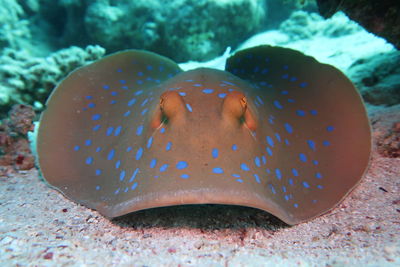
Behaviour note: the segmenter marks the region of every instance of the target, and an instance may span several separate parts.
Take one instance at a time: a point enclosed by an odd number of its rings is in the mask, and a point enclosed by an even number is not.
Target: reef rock
[[[105,50],[99,46],[89,46],[85,49],[76,47],[72,47],[58,51],[45,58],[37,57],[32,57],[29,53],[8,48],[3,51],[3,55],[0,58],[0,79],[2,82],[0,85],[0,113],[3,114],[9,110],[13,104],[20,103],[33,105],[37,110],[42,108],[49,94],[58,82],[66,76],[70,72],[76,68],[84,65],[100,58],[104,55]]]

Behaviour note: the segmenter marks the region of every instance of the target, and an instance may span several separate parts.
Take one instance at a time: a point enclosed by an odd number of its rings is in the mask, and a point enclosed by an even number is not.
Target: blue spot
[[[138,80],[135,82],[139,85],[142,85],[143,83],[143,81],[142,80]],[[135,95],[136,95],[136,94],[135,93]]]
[[[186,106],[189,111],[192,112],[192,106],[191,108],[190,104],[186,103]]]
[[[118,160],[115,165],[115,166],[117,170],[120,166],[121,165],[121,161],[119,160]]]
[[[121,132],[122,128],[122,126],[119,126],[115,129],[114,136],[118,136]]]
[[[316,178],[321,179],[322,177],[321,173],[316,173],[315,176]]]
[[[302,182],[302,183],[305,188],[309,188],[311,186],[305,181]]]
[[[317,188],[322,189],[323,189],[323,186],[321,185],[317,185]]]
[[[232,174],[233,177],[239,178],[242,177],[238,174]]]
[[[289,180],[289,184],[293,186],[294,184],[293,179],[289,179],[288,182]]]
[[[115,154],[115,150],[113,149],[112,148],[108,154],[107,158],[108,160],[112,160]]]
[[[225,98],[227,94],[225,93],[221,93],[217,95],[219,96],[217,97],[221,98]]]
[[[139,125],[137,128],[136,133],[136,135],[140,136],[142,134],[143,130],[143,125]]]
[[[259,176],[256,174],[254,174],[254,175],[256,182],[260,184],[261,182]]]
[[[81,150],[80,149],[80,147],[81,146],[78,145],[74,146],[74,150],[77,151]]]
[[[143,72],[138,72],[138,76],[143,76],[144,75]]]
[[[176,168],[179,169],[183,169],[188,167],[188,163],[185,161],[180,161],[176,164]]]
[[[215,167],[214,169],[213,167],[213,173],[220,174],[224,173],[223,169],[219,167]]]
[[[147,68],[147,70],[151,71],[153,68],[151,65],[149,65],[145,68]]]
[[[120,80],[119,82],[122,84],[126,84],[126,80]]]
[[[278,109],[282,109],[283,107],[278,100],[274,100],[274,102],[273,102],[276,108],[277,107]]]
[[[269,136],[266,136],[266,140],[268,144],[272,147],[274,147],[274,143],[273,139]]]
[[[159,170],[161,171],[159,172],[163,172],[166,171],[169,165],[167,164],[165,164],[161,166]]]
[[[141,105],[142,107],[148,103],[149,99],[147,97],[142,103]]]
[[[208,94],[212,93],[214,90],[212,89],[207,89],[209,88],[202,90],[203,93]]]
[[[112,100],[111,99],[110,104],[114,104],[118,101],[115,100]]]
[[[188,82],[194,82],[194,80],[190,79],[184,81]]]
[[[127,90],[129,89],[128,86],[121,86],[122,89]]]
[[[132,98],[128,103],[128,106],[131,106],[135,104],[136,102],[136,98]]]
[[[296,203],[295,203],[292,205],[296,208],[298,208],[298,204]]]
[[[101,147],[97,147],[96,150],[96,152],[99,152],[103,149]]]
[[[264,104],[263,100],[258,96],[256,96],[256,99],[262,104]]]
[[[86,96],[86,99],[91,100],[89,99],[93,99],[93,96]]]
[[[133,185],[132,184],[131,190],[135,190],[137,188],[138,184],[136,181]]]
[[[324,141],[323,142],[324,147],[325,146],[329,146],[330,144],[330,142],[326,140]]]
[[[140,90],[134,93],[136,94],[133,95],[137,96],[142,94],[143,92],[143,90]]]
[[[87,157],[86,160],[86,164],[89,165],[93,163],[93,157]]]
[[[147,108],[146,108],[142,110],[141,114],[143,117],[148,110]]]
[[[277,133],[275,133],[275,136],[279,143],[280,141],[281,143],[281,138],[279,134]]]
[[[97,125],[93,127],[92,130],[94,131],[98,131],[100,129],[101,125]]]
[[[126,117],[130,115],[131,113],[131,111],[129,110],[125,112],[123,116]]]
[[[150,163],[150,168],[154,168],[155,167],[157,163],[157,159],[155,158],[153,158]]]
[[[187,174],[183,174],[182,173],[181,178],[186,179],[188,179],[190,176]]]
[[[316,165],[318,165],[319,162],[317,160],[313,160],[313,164]]]
[[[270,189],[273,194],[276,194],[276,191],[273,185],[271,184],[269,184]]]
[[[285,186],[282,186],[282,192],[285,193],[287,192],[285,191],[287,191]]]
[[[90,108],[94,108],[96,105],[93,103],[89,103],[88,106]]]
[[[309,83],[303,82],[298,85],[302,88],[305,88],[308,84]]]
[[[277,169],[279,168],[275,169],[275,173],[278,180],[281,180],[282,176],[282,175],[279,169]]]
[[[122,170],[120,173],[119,177],[120,181],[123,181],[125,176],[125,170]]]
[[[243,183],[243,180],[241,179],[236,179],[237,182]]]
[[[112,96],[116,96],[118,93],[116,91],[112,91],[111,94]]]
[[[232,145],[232,150],[235,151],[238,149],[237,145],[235,144]]]
[[[302,162],[306,162],[307,160],[307,158],[305,154],[301,153],[300,152],[299,157]]]
[[[151,136],[148,140],[147,144],[147,148],[150,149],[153,141],[153,137]]]
[[[271,173],[269,169],[267,167],[266,171],[269,175]]]
[[[296,113],[298,116],[305,116],[306,115],[305,111],[301,110],[297,110]]]
[[[130,145],[128,148],[127,146],[126,152],[130,152],[132,149],[132,147]]]
[[[284,123],[286,124],[284,125],[287,132],[290,134],[293,132],[292,126],[288,123]]]
[[[203,85],[199,84],[194,84],[193,86],[197,87],[201,87]]]
[[[307,140],[308,145],[310,148],[311,149],[314,151],[316,150],[315,143],[315,142],[311,140]]]
[[[297,169],[293,168],[292,167],[292,172],[294,176],[299,176]]]
[[[287,139],[285,139],[285,143],[286,145],[290,145],[289,140]]]
[[[316,110],[312,110],[309,112],[313,115],[317,115],[317,111]]]
[[[267,153],[271,156],[273,155],[272,151],[268,146],[266,149]]]
[[[326,128],[328,132],[332,132],[334,129],[334,127],[332,126],[327,126],[327,128]]]
[[[107,85],[103,85],[103,89],[107,90],[110,89],[110,86]]]
[[[227,81],[221,81],[224,83],[229,85],[236,86],[235,84]]]
[[[288,93],[288,91],[284,90],[282,91],[281,92],[282,95],[287,95]]]
[[[287,101],[290,103],[294,103],[296,101],[293,99],[288,99]]]
[[[122,72],[122,69],[118,68],[120,69],[117,69],[117,72]]]
[[[160,131],[160,133],[164,133],[165,132],[165,128],[161,128]]]
[[[295,77],[291,77],[290,80],[292,82],[297,81],[297,78]]]
[[[213,148],[212,152],[212,156],[214,159],[218,157],[218,149],[217,148]]]
[[[136,177],[139,171],[139,168],[136,168],[131,177],[129,181],[130,182],[132,182]]]
[[[96,114],[92,116],[92,120],[98,120],[102,117],[101,116],[100,114]]]
[[[289,68],[288,65],[283,65],[283,69],[286,70]]]
[[[168,142],[166,146],[166,151],[169,151],[170,150],[172,146],[172,142]]]
[[[250,171],[250,168],[244,163],[243,163],[240,165],[242,170],[246,171]]]
[[[284,74],[280,77],[282,77],[282,79],[288,79],[289,75],[288,74]]]
[[[259,167],[261,167],[261,162],[259,157],[255,157],[254,161],[256,166]]]
[[[186,93],[184,92],[179,92],[179,95],[184,96],[186,96]]]
[[[142,158],[143,152],[143,148],[140,147],[137,151],[136,156],[136,158],[135,156],[136,160],[140,160],[141,156]]]
[[[264,74],[268,73],[268,69],[266,68],[265,68],[260,72],[263,74]]]
[[[102,171],[100,169],[96,169],[95,172],[96,177],[97,176],[101,175]]]
[[[284,197],[287,202],[289,199],[289,195],[285,195]]]
[[[107,136],[110,136],[114,130],[114,127],[108,127],[106,133]]]
[[[120,190],[120,188],[117,188],[119,189],[115,190],[114,194],[116,195],[119,194]]]
[[[264,166],[266,163],[266,157],[264,155],[260,158],[262,158],[262,162]]]

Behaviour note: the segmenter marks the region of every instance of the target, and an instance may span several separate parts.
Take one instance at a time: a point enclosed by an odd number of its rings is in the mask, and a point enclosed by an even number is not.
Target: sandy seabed
[[[370,167],[360,184],[340,205],[330,212],[311,221],[294,226],[289,226],[265,212],[247,207],[216,205],[196,205],[159,208],[137,212],[111,220],[102,216],[96,212],[74,203],[46,185],[40,178],[37,170],[26,171],[7,177],[0,177],[0,266],[380,266],[400,266],[400,158],[386,158],[381,156],[374,147]],[[378,111],[370,115],[374,130],[374,140],[379,137],[392,120],[397,120],[400,113],[397,108],[388,113]]]

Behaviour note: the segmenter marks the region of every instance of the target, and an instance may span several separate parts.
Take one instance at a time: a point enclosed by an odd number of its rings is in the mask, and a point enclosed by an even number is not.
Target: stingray
[[[309,220],[332,209],[358,184],[369,162],[371,143],[370,126],[361,97],[351,82],[337,69],[294,50],[278,47],[260,46],[237,52],[228,59],[224,71],[206,68],[200,68],[184,72],[171,60],[150,52],[131,50],[115,53],[73,72],[58,85],[49,98],[40,120],[37,142],[38,160],[42,174],[49,184],[71,199],[111,218],[140,210],[157,207],[188,204],[224,204],[254,207],[268,212],[291,225]]]

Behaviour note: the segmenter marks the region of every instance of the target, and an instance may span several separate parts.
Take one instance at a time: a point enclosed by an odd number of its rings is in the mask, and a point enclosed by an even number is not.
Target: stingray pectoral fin
[[[47,106],[40,119],[40,127],[38,131],[37,147],[40,168],[46,181],[72,199],[93,208],[104,203],[109,203],[110,195],[117,204],[125,197],[115,189],[120,181],[133,179],[137,172],[139,165],[135,159],[140,157],[144,147],[148,141],[145,135],[146,128],[150,121],[151,110],[158,104],[159,96],[164,89],[158,85],[181,71],[177,64],[166,58],[149,52],[134,50],[129,50],[113,54],[91,64],[74,71],[56,87],[47,102]],[[133,181],[128,187],[132,190],[136,188]],[[130,138],[135,141],[129,143]]]
[[[281,210],[280,218],[290,224],[295,224],[315,217],[333,208],[343,199],[360,180],[368,165],[371,148],[371,137],[369,121],[361,97],[349,79],[334,67],[321,63],[297,51],[279,47],[262,46],[244,50],[237,53],[227,61],[226,70],[253,84],[254,88],[248,96],[255,101],[260,124],[256,136],[261,140],[266,157],[266,174],[264,178],[270,190],[268,194]],[[267,204],[264,209],[271,212]]]

